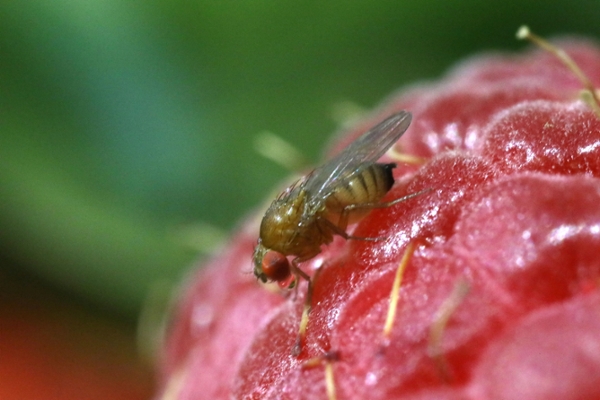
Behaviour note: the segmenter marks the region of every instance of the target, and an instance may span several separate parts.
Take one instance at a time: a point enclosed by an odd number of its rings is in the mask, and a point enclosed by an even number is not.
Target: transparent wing
[[[389,117],[355,140],[339,154],[316,169],[308,176],[302,187],[307,193],[309,197],[308,210],[314,210],[335,187],[336,183],[347,178],[357,171],[362,164],[377,161],[403,134],[409,127],[412,117],[409,112],[401,111]]]

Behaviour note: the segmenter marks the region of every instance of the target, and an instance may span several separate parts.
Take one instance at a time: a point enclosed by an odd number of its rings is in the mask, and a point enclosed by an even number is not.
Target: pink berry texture
[[[320,255],[300,265],[311,276],[321,267],[315,286],[305,345],[299,357],[292,356],[307,283],[301,282],[297,295],[259,284],[251,273],[251,257],[258,233],[257,216],[240,226],[224,250],[196,272],[182,292],[169,327],[161,364],[162,389],[157,398],[185,400],[208,399],[327,399],[329,395],[323,364],[308,368],[306,361],[332,353],[337,355],[330,363],[336,399],[600,399],[600,118],[578,97],[582,87],[576,76],[550,53],[538,49],[519,55],[484,55],[459,64],[443,80],[397,93],[357,127],[341,136],[331,155],[393,112],[406,109],[414,115],[412,125],[393,150],[425,159],[422,165],[400,164],[393,173],[397,181],[384,200],[390,200],[428,188],[433,190],[406,202],[374,211],[350,229],[355,236],[388,238],[377,242],[336,239]],[[600,86],[600,47],[583,40],[566,40],[556,43],[570,55],[596,86]],[[417,244],[404,273],[394,324],[386,341],[382,336],[395,272],[409,242]],[[441,308],[461,280],[471,289],[454,308],[440,337],[438,356],[431,355],[431,331]],[[394,161],[390,152],[381,161]]]

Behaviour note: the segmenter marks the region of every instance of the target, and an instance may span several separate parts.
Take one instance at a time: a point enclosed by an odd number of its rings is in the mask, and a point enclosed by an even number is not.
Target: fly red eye
[[[282,254],[278,252],[274,251],[268,251],[264,256],[262,262],[262,271],[268,280],[279,282],[283,282],[288,280],[291,276],[290,265],[288,259]]]

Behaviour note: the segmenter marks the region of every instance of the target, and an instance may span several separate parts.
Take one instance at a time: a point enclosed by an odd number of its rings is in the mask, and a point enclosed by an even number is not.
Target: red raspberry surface
[[[251,257],[258,233],[257,218],[247,222],[231,240],[225,250],[195,274],[181,296],[168,333],[162,365],[163,398],[191,399],[327,399],[324,366],[304,367],[305,361],[334,351],[338,357],[332,364],[337,399],[600,399],[600,118],[577,98],[581,85],[572,72],[547,53],[535,50],[520,56],[485,55],[460,64],[439,83],[419,86],[391,97],[372,117],[341,138],[334,152],[394,111],[405,109],[413,113],[413,124],[395,147],[399,151],[428,159],[422,167],[401,166],[394,171],[397,181],[386,200],[428,188],[434,190],[391,208],[375,210],[353,228],[355,236],[389,238],[380,242],[348,241],[338,238],[317,257],[300,266],[310,274],[322,266],[315,288],[305,348],[298,358],[291,355],[301,315],[305,283],[301,283],[298,295],[285,296],[258,283],[251,273]],[[459,282],[467,282],[470,290],[450,317],[439,344],[443,355],[432,358],[430,331],[442,306]],[[400,260],[410,240],[418,244],[404,275],[394,326],[387,342],[382,337],[392,283]],[[596,85],[600,85],[600,49],[590,42],[567,41],[560,43]]]

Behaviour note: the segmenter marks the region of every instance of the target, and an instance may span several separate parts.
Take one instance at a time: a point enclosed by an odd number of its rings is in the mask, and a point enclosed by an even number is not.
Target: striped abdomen
[[[337,222],[336,217],[340,215],[345,208],[352,205],[363,205],[380,203],[382,199],[391,188],[394,182],[392,171],[397,165],[393,163],[386,164],[372,163],[363,168],[362,167],[360,172],[352,175],[346,179],[342,180],[335,186],[335,190],[328,196],[325,207],[326,211],[326,218],[335,223]],[[370,211],[369,207],[353,209],[349,214],[348,224],[356,222],[366,215]]]

